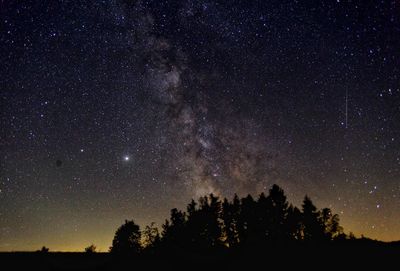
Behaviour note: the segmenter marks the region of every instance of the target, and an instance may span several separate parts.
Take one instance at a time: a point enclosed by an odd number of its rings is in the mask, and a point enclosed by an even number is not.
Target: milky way
[[[201,0],[167,1],[69,1],[2,3],[0,13],[1,164],[0,175],[0,250],[33,250],[45,245],[56,250],[81,250],[92,242],[105,251],[109,247],[114,230],[126,219],[134,219],[142,226],[154,220],[160,226],[173,207],[183,208],[190,199],[209,193],[228,197],[266,192],[274,182],[282,186],[291,202],[299,206],[305,194],[309,195],[319,207],[329,207],[341,217],[345,230],[384,240],[400,239],[398,207],[400,203],[400,83],[399,79],[400,43],[399,4],[395,1],[230,1],[226,3]]]
[[[135,18],[132,29],[135,41],[132,53],[139,56],[136,60],[144,66],[139,68],[144,71],[143,86],[139,87],[151,101],[158,112],[159,118],[163,120],[168,129],[162,132],[170,137],[159,145],[169,150],[162,160],[170,160],[164,167],[175,169],[176,178],[187,187],[188,191],[196,198],[202,195],[210,193],[221,195],[227,195],[251,193],[259,193],[269,187],[273,182],[269,175],[276,174],[276,168],[272,166],[278,155],[275,142],[269,138],[267,133],[263,130],[252,120],[233,112],[230,105],[226,104],[221,108],[217,108],[211,101],[207,93],[212,86],[208,86],[203,82],[220,71],[206,71],[191,67],[189,56],[177,45],[162,36],[157,36],[153,33],[154,25],[153,15],[141,7],[141,3],[137,3],[131,10],[120,10],[119,16]]]

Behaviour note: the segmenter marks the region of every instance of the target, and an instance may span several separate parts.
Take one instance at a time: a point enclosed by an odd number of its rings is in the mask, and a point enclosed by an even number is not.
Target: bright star
[[[124,155],[124,160],[127,161],[131,160],[130,159],[130,157],[126,155],[125,157]]]

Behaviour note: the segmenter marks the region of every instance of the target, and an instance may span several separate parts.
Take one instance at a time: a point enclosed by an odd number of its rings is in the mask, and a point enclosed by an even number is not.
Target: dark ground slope
[[[380,270],[398,270],[400,266],[400,243],[358,243],[358,244],[329,246],[330,247],[309,247],[283,248],[258,251],[237,251],[236,253],[207,256],[185,252],[164,254],[159,256],[143,256],[132,258],[115,257],[107,253],[96,253],[92,254],[82,253],[60,253],[20,252],[0,253],[0,270],[121,270],[227,270],[274,270],[278,269],[309,270],[344,270],[350,268],[376,268]]]

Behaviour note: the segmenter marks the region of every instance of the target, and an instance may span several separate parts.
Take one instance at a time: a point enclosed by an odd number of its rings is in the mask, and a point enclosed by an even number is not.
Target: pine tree
[[[302,215],[303,233],[303,237],[304,241],[309,242],[317,243],[323,241],[324,237],[324,230],[319,218],[320,214],[317,209],[308,196],[305,196],[302,206]]]

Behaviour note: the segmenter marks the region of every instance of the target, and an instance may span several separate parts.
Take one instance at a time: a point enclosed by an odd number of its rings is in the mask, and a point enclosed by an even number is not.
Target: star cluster
[[[306,193],[321,207],[329,207],[340,214],[345,230],[383,240],[400,240],[398,207],[400,203],[400,7],[397,1],[209,1],[202,0],[165,1],[116,1],[70,1],[2,2],[0,12],[0,111],[1,115],[0,198],[0,250],[33,250],[45,245],[56,250],[81,250],[91,242],[106,251],[115,229],[125,218],[133,218],[142,225],[155,221],[160,225],[173,207],[182,207],[191,199],[209,193],[225,196],[255,194],[268,190],[274,182],[283,187],[290,201],[298,205]]]

